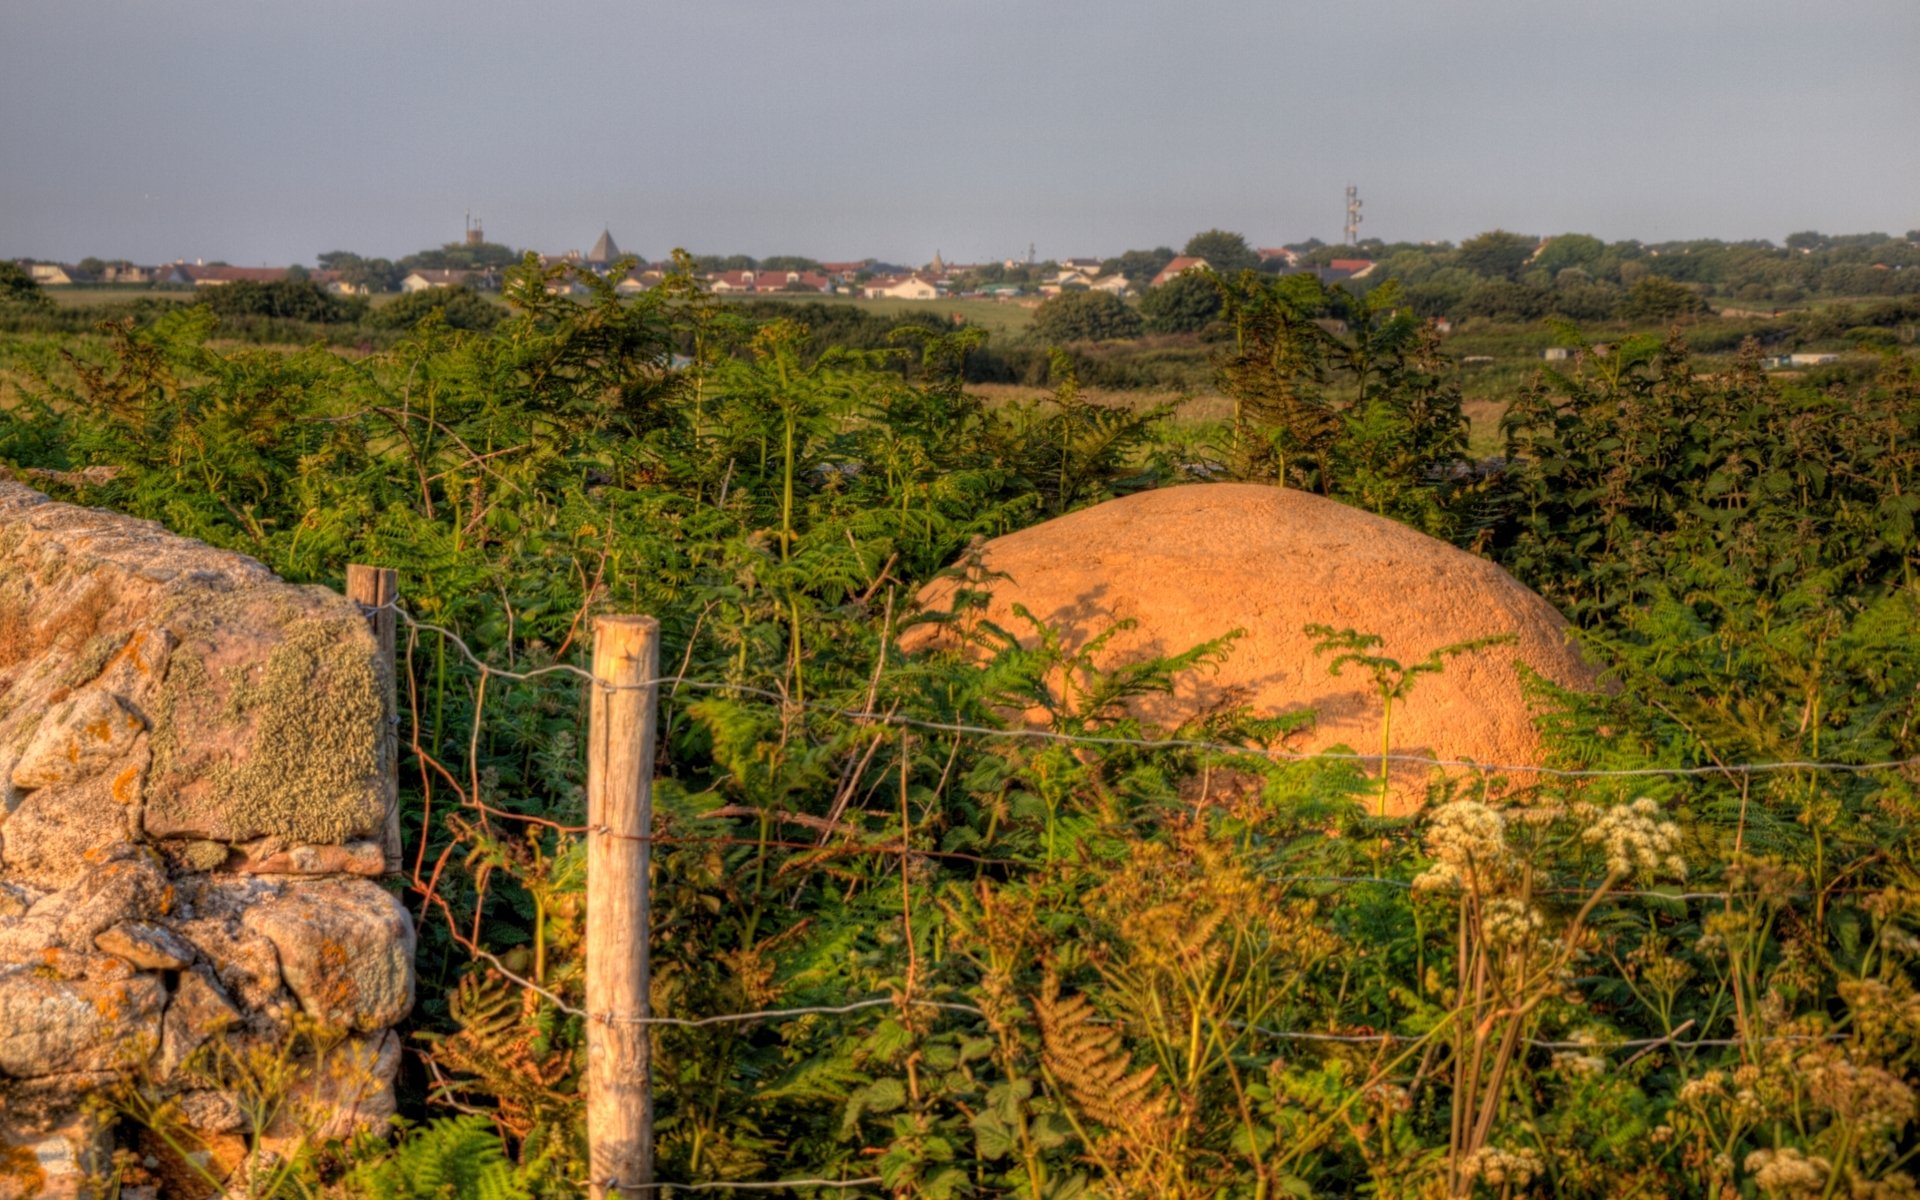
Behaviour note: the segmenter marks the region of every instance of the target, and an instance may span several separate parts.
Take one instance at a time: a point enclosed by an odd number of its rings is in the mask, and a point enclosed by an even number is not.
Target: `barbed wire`
[[[412,628],[438,634],[455,645],[463,657],[484,675],[521,682],[556,674],[570,675],[604,691],[645,690],[667,685],[711,692],[725,692],[768,700],[780,705],[860,723],[1005,740],[1094,747],[1200,751],[1288,762],[1310,761],[1383,763],[1476,771],[1485,774],[1520,774],[1562,779],[1667,778],[1765,774],[1798,771],[1858,774],[1920,767],[1920,757],[1861,763],[1814,760],[1634,768],[1570,768],[1528,764],[1491,763],[1408,753],[1365,754],[1351,751],[1298,751],[1188,738],[1141,738],[1026,728],[998,728],[838,706],[795,698],[775,690],[734,682],[698,679],[684,674],[665,675],[629,685],[599,681],[590,671],[571,664],[554,664],[518,673],[485,663],[452,629],[418,620],[397,605],[363,606],[369,611],[390,609]]]
[[[881,1175],[848,1180],[818,1179],[797,1179],[759,1182],[741,1181],[715,1181],[699,1183],[675,1183],[621,1184],[615,1179],[608,1179],[602,1186],[611,1192],[656,1192],[667,1194],[677,1191],[764,1191],[809,1188],[843,1189],[884,1184]],[[584,1181],[574,1180],[574,1184],[583,1188],[589,1185]]]

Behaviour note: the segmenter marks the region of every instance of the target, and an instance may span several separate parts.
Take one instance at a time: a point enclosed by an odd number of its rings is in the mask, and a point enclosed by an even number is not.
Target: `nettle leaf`
[[[971,1122],[978,1154],[987,1161],[997,1161],[1014,1150],[1016,1143],[1016,1132],[998,1112],[988,1109],[976,1114]]]
[[[1055,1149],[1067,1144],[1074,1135],[1072,1124],[1061,1114],[1050,1112],[1038,1114],[1029,1124],[1029,1137],[1036,1149],[1045,1150]]]
[[[1045,1200],[1088,1200],[1092,1194],[1089,1189],[1087,1176],[1077,1173],[1072,1175],[1056,1176],[1050,1179],[1043,1192]]]
[[[878,1023],[863,1043],[862,1049],[864,1054],[878,1061],[885,1062],[896,1062],[900,1055],[912,1047],[914,1039],[913,1034],[894,1019],[888,1018]]]
[[[851,1138],[856,1132],[860,1119],[867,1113],[884,1113],[900,1108],[906,1101],[907,1095],[904,1083],[898,1079],[889,1078],[876,1081],[849,1094],[843,1116],[840,1131],[841,1139]]]
[[[960,1166],[943,1166],[924,1178],[920,1184],[921,1194],[934,1200],[944,1200],[948,1197],[962,1195],[971,1190],[966,1173]]]

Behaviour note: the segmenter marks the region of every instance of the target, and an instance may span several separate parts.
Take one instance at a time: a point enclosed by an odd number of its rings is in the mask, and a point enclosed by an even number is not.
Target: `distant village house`
[[[1181,275],[1191,271],[1203,271],[1212,270],[1210,265],[1203,257],[1180,255],[1171,260],[1149,283],[1148,287],[1158,287]]]

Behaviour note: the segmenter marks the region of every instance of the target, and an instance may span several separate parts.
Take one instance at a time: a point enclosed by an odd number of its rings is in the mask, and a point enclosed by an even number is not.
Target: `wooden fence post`
[[[591,1198],[649,1196],[653,1172],[653,1126],[649,1027],[640,1022],[649,1015],[649,882],[651,794],[655,736],[658,623],[650,617],[611,616],[595,619],[587,783],[588,846],[586,952],[587,1123]]]
[[[367,609],[367,615],[385,671],[385,689],[382,743],[379,752],[383,783],[385,815],[382,837],[384,867],[389,874],[404,870],[398,797],[398,731],[396,638],[397,570],[354,564],[347,567],[346,595]]]

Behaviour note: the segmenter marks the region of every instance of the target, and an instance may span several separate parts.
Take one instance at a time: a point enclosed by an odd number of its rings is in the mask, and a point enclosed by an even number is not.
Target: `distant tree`
[[[87,278],[95,280],[99,279],[107,264],[96,256],[87,256],[79,261],[76,265],[76,269]]]
[[[1245,269],[1257,269],[1260,264],[1259,256],[1242,235],[1217,229],[1211,229],[1191,237],[1181,253],[1205,259],[1214,270],[1224,277],[1230,277]]]
[[[1203,330],[1217,319],[1222,310],[1223,302],[1214,278],[1207,273],[1195,271],[1181,274],[1168,282],[1145,292],[1140,302],[1140,311],[1147,331],[1153,333],[1183,333]]]
[[[1105,292],[1080,291],[1065,292],[1042,303],[1034,312],[1033,331],[1043,341],[1058,344],[1080,341],[1098,341],[1138,337],[1144,330],[1142,315],[1120,298]]]
[[[1480,281],[1468,271],[1455,267],[1447,267],[1436,271],[1426,279],[1407,286],[1404,294],[1414,312],[1422,317],[1464,315],[1458,312],[1458,306]]]
[[[754,270],[758,267],[756,260],[749,256],[737,254],[733,255],[693,255],[694,270],[701,273],[710,273]]]
[[[1552,313],[1577,321],[1601,321],[1615,319],[1619,314],[1624,293],[1609,284],[1587,282],[1562,284],[1557,281],[1549,302]]]
[[[429,288],[407,294],[373,311],[369,323],[381,328],[410,329],[433,312],[441,313],[445,324],[453,328],[483,332],[489,331],[507,316],[506,310],[467,287]]]
[[[404,274],[394,262],[384,258],[365,258],[349,251],[330,251],[319,255],[317,261],[320,269],[340,272],[342,281],[375,293],[397,291]]]
[[[1457,253],[1459,265],[1476,274],[1491,279],[1517,279],[1527,264],[1537,244],[1536,238],[1496,229],[1481,234],[1462,242]]]
[[[1800,231],[1788,235],[1784,244],[1789,249],[1798,251],[1819,249],[1825,247],[1829,240],[1825,235],[1815,231]]]
[[[1105,260],[1102,264],[1102,273],[1119,272],[1138,288],[1143,287],[1175,257],[1175,252],[1169,247],[1161,247],[1151,250],[1129,250],[1116,257]]]
[[[821,265],[819,261],[808,257],[791,255],[777,255],[759,260],[758,269],[777,271],[815,272],[820,270]]]
[[[1705,301],[1687,286],[1656,275],[1648,275],[1634,283],[1628,292],[1622,309],[1623,315],[1630,319],[1646,321],[1663,321],[1706,312],[1708,307]]]
[[[288,269],[285,278],[291,282],[307,282],[311,278],[308,271],[302,264],[293,264]]]
[[[419,251],[398,261],[397,266],[402,274],[421,269],[503,269],[517,264],[522,258],[521,252],[505,245],[490,243],[475,245],[459,242],[445,244],[436,249]]]
[[[1553,310],[1554,294],[1550,288],[1533,286],[1504,279],[1485,279],[1475,284],[1455,306],[1454,313],[1460,316],[1474,316],[1513,321],[1532,321],[1543,317]]]
[[[1586,268],[1599,261],[1606,251],[1605,242],[1588,234],[1568,233],[1551,237],[1532,265],[1555,273],[1570,268]]]
[[[319,286],[309,281],[286,279],[265,284],[248,281],[235,282],[204,290],[207,294],[203,302],[217,314],[230,317],[259,317],[327,324],[351,323],[361,319],[367,312],[365,300],[332,296]]]
[[[48,310],[53,304],[27,270],[12,260],[0,259],[0,309],[11,308],[22,308],[36,310]]]

